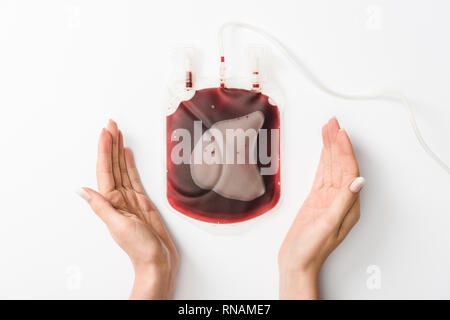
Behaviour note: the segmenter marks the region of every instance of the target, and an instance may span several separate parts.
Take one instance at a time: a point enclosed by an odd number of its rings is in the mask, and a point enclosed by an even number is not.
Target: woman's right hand
[[[97,177],[99,193],[89,188],[83,188],[80,194],[89,204],[97,215],[101,218],[108,228],[114,240],[129,255],[135,271],[135,281],[130,299],[168,299],[172,297],[178,265],[178,254],[157,210],[145,192],[140,180],[131,151],[124,147],[122,134],[114,121],[110,120],[106,128],[101,131],[98,147]]]

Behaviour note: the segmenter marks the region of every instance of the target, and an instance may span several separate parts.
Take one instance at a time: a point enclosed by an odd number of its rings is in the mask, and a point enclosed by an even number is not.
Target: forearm
[[[287,271],[280,269],[279,298],[285,300],[314,300],[319,299],[319,272],[309,272]]]

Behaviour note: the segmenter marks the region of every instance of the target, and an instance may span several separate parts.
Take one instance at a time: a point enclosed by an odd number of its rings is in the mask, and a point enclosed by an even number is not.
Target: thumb
[[[109,227],[118,220],[124,217],[112,206],[108,200],[104,198],[101,194],[92,189],[84,187],[77,192],[81,198],[82,198],[89,204],[92,209],[101,219],[105,224]]]
[[[365,183],[365,179],[362,177],[356,177],[351,183],[348,187],[342,189],[337,195],[330,208],[330,215],[340,223],[347,213],[352,207],[359,194]]]

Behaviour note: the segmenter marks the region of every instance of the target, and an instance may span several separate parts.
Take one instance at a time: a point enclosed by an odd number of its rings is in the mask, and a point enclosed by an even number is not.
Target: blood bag
[[[280,200],[282,183],[281,174],[282,170],[281,137],[282,126],[280,102],[282,97],[270,81],[265,82],[261,78],[261,53],[251,49],[250,60],[250,76],[239,80],[225,77],[225,61],[223,43],[223,33],[226,28],[235,27],[255,32],[270,42],[292,65],[297,72],[302,75],[323,92],[337,98],[355,101],[378,99],[400,101],[408,112],[411,125],[418,142],[431,159],[450,174],[450,166],[445,162],[431,149],[422,136],[411,105],[404,94],[394,91],[385,91],[361,94],[352,94],[342,93],[327,86],[276,38],[265,30],[245,23],[231,22],[222,25],[218,34],[220,57],[220,71],[218,79],[203,81],[195,77],[192,52],[183,54],[183,81],[171,88],[171,98],[165,111],[166,157],[166,198],[171,208],[184,215],[198,220],[219,224],[227,224],[245,221],[264,214],[275,208]]]
[[[199,79],[195,79],[192,64],[193,58],[187,54],[184,68],[185,76],[183,84],[176,89],[165,115],[166,155],[166,197],[171,208],[184,215],[197,220],[218,224],[227,224],[245,221],[269,212],[278,204],[281,195],[280,132],[281,119],[280,106],[274,101],[281,100],[267,94],[275,92],[274,87],[260,81],[260,66],[261,54],[252,53],[251,57],[250,76],[239,79],[216,79],[216,86],[210,86]]]

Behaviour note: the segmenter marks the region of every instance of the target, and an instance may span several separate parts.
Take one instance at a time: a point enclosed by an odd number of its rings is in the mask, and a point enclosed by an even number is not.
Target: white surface
[[[125,135],[125,143],[132,148],[146,189],[161,211],[180,252],[181,262],[175,298],[277,298],[277,251],[290,224],[310,187],[320,153],[320,127],[330,117],[335,114],[350,135],[367,185],[362,195],[361,220],[345,241],[329,258],[322,273],[321,292],[323,298],[450,298],[450,207],[449,203],[450,177],[427,156],[415,139],[404,107],[390,102],[348,102],[325,96],[302,78],[273,50],[273,74],[286,95],[286,144],[285,163],[289,177],[283,183],[285,194],[280,210],[243,234],[213,236],[167,210],[161,197],[162,173],[160,153],[163,147],[160,113],[170,64],[168,56],[172,46],[179,44],[193,44],[201,54],[201,75],[216,76],[218,71],[216,32],[222,22],[236,20],[256,24],[276,35],[307,63],[327,84],[338,90],[357,93],[379,89],[395,89],[403,91],[411,98],[420,128],[429,144],[446,162],[450,162],[450,90],[450,74],[448,34],[450,3],[443,1],[216,1],[164,1],[155,5],[149,1],[0,1],[0,135],[2,181],[0,189],[2,219],[0,225],[0,298],[127,298],[134,277],[127,256],[115,245],[102,223],[73,191],[82,185],[94,186],[97,136],[109,117],[117,120]],[[234,30],[225,35],[229,74],[243,74],[247,67],[246,44],[265,43],[259,36]],[[381,268],[381,290],[368,290],[366,267],[374,264]]]

